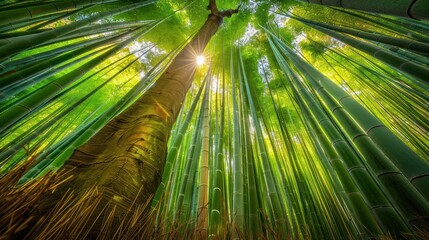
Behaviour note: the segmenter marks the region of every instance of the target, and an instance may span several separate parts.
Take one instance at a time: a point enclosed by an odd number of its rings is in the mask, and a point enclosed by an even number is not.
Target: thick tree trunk
[[[154,194],[160,182],[162,170],[164,166],[169,133],[181,107],[187,91],[191,85],[196,67],[195,60],[197,54],[202,54],[206,45],[222,23],[223,16],[218,14],[210,14],[206,22],[190,42],[175,58],[163,74],[147,92],[130,107],[111,121],[88,142],[77,149],[64,167],[73,177],[53,193],[48,195],[42,200],[39,215],[45,215],[65,194],[70,188],[74,193],[73,198],[78,199],[85,195],[92,188],[96,186],[101,196],[101,200],[89,221],[81,226],[84,230],[91,228],[90,236],[95,236],[102,230],[102,219],[114,211],[113,222],[114,226],[120,223],[132,204],[144,203]],[[112,206],[113,211],[105,210],[105,206]],[[95,218],[102,212],[102,216]]]

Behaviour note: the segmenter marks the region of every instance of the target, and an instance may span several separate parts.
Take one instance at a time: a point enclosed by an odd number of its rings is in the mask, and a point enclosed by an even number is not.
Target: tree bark
[[[118,225],[134,203],[144,203],[153,196],[161,180],[161,174],[164,166],[169,134],[187,92],[191,85],[196,67],[195,59],[197,55],[202,54],[211,37],[215,34],[222,22],[224,16],[230,16],[238,10],[228,14],[215,10],[209,15],[207,20],[199,31],[174,59],[166,70],[149,90],[130,107],[111,121],[85,144],[77,149],[63,168],[69,171],[71,179],[59,187],[55,192],[48,195],[41,202],[39,212],[34,215],[44,216],[64,195],[69,189],[73,190],[73,198],[78,199],[84,196],[89,190],[96,186],[101,196],[101,200],[95,210],[93,215],[104,214],[100,217],[92,216],[87,223],[82,224],[82,228],[87,229],[91,228],[90,237],[97,236],[102,229],[102,219],[113,212],[103,209],[107,206],[114,206],[113,227]]]

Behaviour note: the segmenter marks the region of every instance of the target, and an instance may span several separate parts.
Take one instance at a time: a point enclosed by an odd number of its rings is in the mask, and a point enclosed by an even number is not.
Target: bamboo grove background
[[[429,25],[424,21],[297,2],[243,1],[239,14],[227,20],[206,49],[207,63],[199,68],[171,133],[162,181],[151,203],[143,207],[152,209],[150,231],[144,234],[166,238],[191,238],[198,232],[215,239],[229,238],[308,239],[423,238],[429,237],[429,158],[428,143]],[[207,16],[206,3],[169,1],[4,1],[0,2],[0,146],[1,202],[15,207],[1,208],[1,239],[6,239],[26,226],[25,212],[37,206],[38,196],[53,188],[49,182],[54,178],[66,181],[51,172],[59,169],[74,151],[110,120],[125,109],[150,87],[176,54],[196,32]],[[226,9],[237,6],[240,2],[218,1],[218,5]],[[55,235],[46,230],[52,225],[47,225],[37,232],[39,238]],[[72,218],[78,215],[78,211],[65,213],[64,218]]]

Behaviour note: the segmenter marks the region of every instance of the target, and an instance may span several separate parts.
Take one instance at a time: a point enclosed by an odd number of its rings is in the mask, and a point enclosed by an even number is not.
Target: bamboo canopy
[[[249,1],[176,1],[162,0],[26,1],[4,0],[0,2],[0,205],[0,239],[426,239],[429,235],[429,23],[429,6],[427,1],[279,1],[271,0]]]

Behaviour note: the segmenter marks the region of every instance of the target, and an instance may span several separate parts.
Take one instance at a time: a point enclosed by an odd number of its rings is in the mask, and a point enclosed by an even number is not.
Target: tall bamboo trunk
[[[73,198],[77,199],[82,197],[90,189],[96,186],[99,191],[101,200],[88,222],[82,224],[82,228],[87,229],[91,228],[90,236],[98,235],[102,227],[102,219],[107,217],[113,220],[113,228],[118,225],[133,203],[144,203],[154,194],[160,182],[162,170],[164,166],[167,147],[167,142],[171,128],[177,116],[187,91],[191,85],[196,67],[195,62],[196,54],[201,54],[211,38],[216,32],[222,22],[223,16],[216,14],[210,14],[206,22],[190,42],[175,58],[153,86],[130,107],[111,121],[85,144],[77,149],[63,168],[70,171],[69,175],[73,176],[70,181],[60,186],[55,192],[44,197],[41,203],[39,215],[43,215],[59,201],[69,189],[73,190]],[[97,220],[95,215],[102,214]],[[109,204],[108,210],[104,208]]]
[[[108,16],[112,16],[129,11],[145,6],[152,4],[157,1],[153,0],[148,0],[146,1],[140,2],[126,5],[106,12],[96,14],[85,19],[68,24],[48,31],[37,34],[32,35],[31,37],[18,40],[0,47],[0,62],[3,62],[9,59],[13,56],[23,51],[32,47],[38,46],[42,44],[79,29]]]
[[[415,82],[420,82],[423,84],[429,84],[429,80],[426,78],[429,73],[429,68],[425,66],[420,65],[401,57],[393,54],[392,53],[377,46],[348,36],[339,32],[335,31],[313,24],[308,23],[306,24],[314,28],[339,40],[372,56],[408,75],[412,77],[417,81]]]
[[[424,54],[429,52],[429,44],[408,39],[393,37],[385,35],[378,33],[374,33],[368,32],[364,30],[358,30],[341,26],[331,25],[333,24],[327,24],[298,17],[290,15],[285,15],[302,22],[310,24],[320,26],[320,27],[349,34],[358,37],[378,42],[389,44],[395,46],[413,51],[416,51]]]
[[[203,115],[202,130],[203,128],[202,137],[202,150],[200,163],[199,167],[200,171],[199,180],[198,192],[197,213],[197,219],[195,229],[196,238],[201,239],[207,239],[208,233],[208,206],[209,196],[208,192],[209,186],[209,174],[210,148],[210,90],[212,75],[211,69],[210,67],[207,74],[208,82],[205,91],[204,101],[203,106]]]
[[[55,1],[28,7],[17,8],[6,10],[2,12],[3,17],[0,20],[0,25],[8,25],[17,21],[31,19],[37,17],[64,11],[70,11],[94,4],[99,4],[108,3],[116,0],[106,0],[108,1],[102,0],[91,1],[81,0],[73,1]]]
[[[387,14],[413,18],[418,19],[429,19],[429,2],[424,0],[417,0],[413,1],[407,0],[398,0],[393,2],[389,0],[380,0],[376,1],[370,0],[361,0],[359,1],[351,0],[303,0],[301,1],[312,3],[331,6],[340,7],[348,9],[353,9],[371,12]]]

